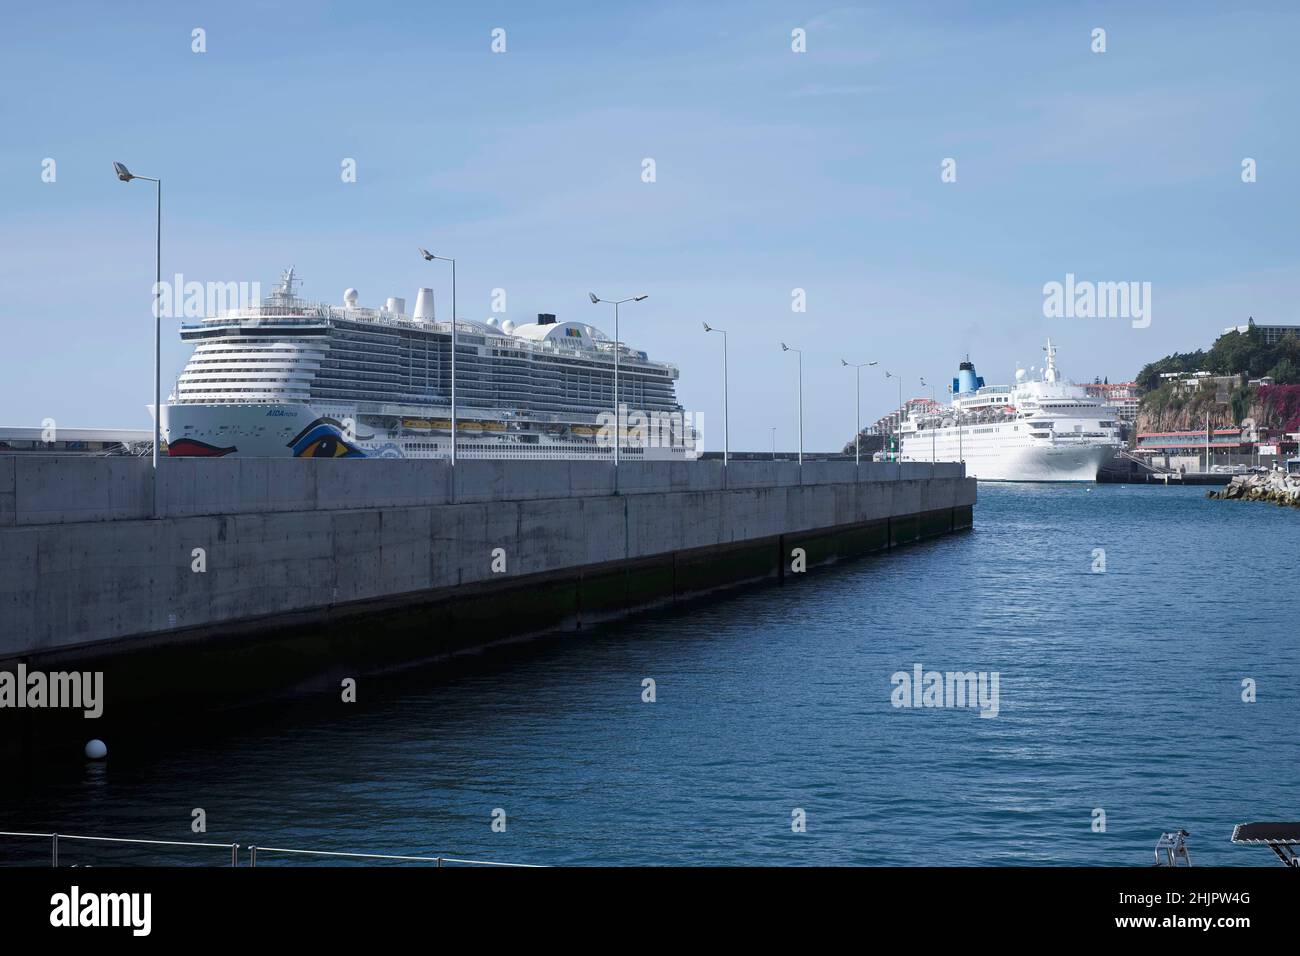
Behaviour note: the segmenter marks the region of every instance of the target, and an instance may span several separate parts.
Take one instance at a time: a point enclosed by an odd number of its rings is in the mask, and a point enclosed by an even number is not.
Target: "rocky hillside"
[[[1135,381],[1145,390],[1137,424],[1137,432],[1189,431],[1205,429],[1207,412],[1213,428],[1228,428],[1240,425],[1247,419],[1253,419],[1256,426],[1274,432],[1300,430],[1300,337],[1291,331],[1272,344],[1266,344],[1252,321],[1245,331],[1230,331],[1218,337],[1209,351],[1174,353],[1142,367]],[[1253,388],[1240,385],[1221,397],[1210,384],[1188,395],[1160,376],[1167,373],[1196,372],[1204,370],[1216,376],[1272,377],[1276,385]]]
[[[1230,392],[1226,404],[1218,403],[1215,387],[1207,386],[1192,394],[1179,394],[1170,383],[1144,395],[1137,421],[1138,433],[1203,430],[1208,412],[1213,428],[1228,428],[1240,426],[1245,419],[1253,419],[1258,428],[1268,428],[1272,434],[1300,431],[1300,385],[1280,385],[1256,387],[1241,387]]]

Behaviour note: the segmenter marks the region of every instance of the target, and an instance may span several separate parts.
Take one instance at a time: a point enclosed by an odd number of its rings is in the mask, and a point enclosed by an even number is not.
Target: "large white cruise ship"
[[[196,347],[163,410],[162,433],[169,456],[331,457],[448,457],[451,453],[451,323],[435,319],[432,289],[419,289],[414,314],[406,314],[404,300],[390,297],[384,309],[358,308],[356,290],[346,290],[342,307],[304,301],[294,291],[295,274],[291,268],[261,304],[227,310],[181,326],[181,337]],[[593,326],[539,313],[536,323],[458,321],[456,329],[456,452],[461,457],[592,458],[613,457],[615,342]],[[675,398],[676,367],[618,343],[618,398],[631,411],[622,416],[624,454],[632,458],[693,457],[699,435]]]
[[[1039,378],[1032,378],[1022,369],[1017,370],[1014,386],[986,386],[970,361],[963,361],[954,380],[952,405],[913,412],[901,425],[901,458],[906,461],[965,461],[968,475],[988,481],[1091,481],[1122,444],[1117,410],[1090,397],[1083,388],[1063,379],[1055,363],[1056,351],[1049,339],[1046,346],[1047,362]]]

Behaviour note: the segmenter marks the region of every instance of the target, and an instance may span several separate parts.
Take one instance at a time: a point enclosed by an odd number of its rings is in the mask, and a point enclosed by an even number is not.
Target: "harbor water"
[[[498,650],[446,666],[359,681],[356,703],[291,698],[252,712],[172,714],[168,738],[110,741],[106,762],[45,766],[0,781],[0,829],[378,853],[433,854],[536,864],[1037,864],[1146,865],[1160,832],[1184,827],[1195,864],[1276,865],[1268,851],[1229,844],[1233,823],[1300,818],[1295,776],[1300,720],[1300,646],[1294,600],[1300,511],[1261,504],[1206,500],[1204,489],[1129,485],[982,485],[972,531],[604,626]],[[997,714],[987,718],[973,706],[899,707],[892,674],[924,670],[997,673]],[[222,852],[82,846],[60,848],[64,865],[123,862],[222,863]],[[0,840],[0,863],[46,863],[48,844]],[[258,865],[301,865],[301,858],[262,854]],[[190,829],[196,808],[206,815],[206,834]]]

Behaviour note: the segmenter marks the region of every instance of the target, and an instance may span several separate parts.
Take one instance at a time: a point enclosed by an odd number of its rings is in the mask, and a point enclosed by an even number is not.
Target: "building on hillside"
[[[1122,383],[1085,383],[1083,387],[1089,396],[1104,401],[1117,409],[1117,418],[1129,424],[1136,421],[1140,404],[1141,389],[1136,382],[1124,382]]]
[[[1262,343],[1266,345],[1275,345],[1290,331],[1300,336],[1300,324],[1256,324],[1251,316],[1246,325],[1232,326],[1224,329],[1222,333],[1227,334],[1232,332],[1247,333],[1253,326],[1260,334]]]
[[[1239,387],[1246,382],[1248,376],[1244,373],[1232,375],[1215,375],[1208,371],[1198,370],[1190,372],[1176,372],[1162,373],[1160,376],[1162,383],[1172,381],[1176,392],[1183,394],[1193,393],[1199,390],[1208,382],[1221,392],[1230,391]]]
[[[926,397],[906,399],[900,408],[894,409],[882,416],[864,429],[865,433],[876,435],[888,435],[897,432],[901,420],[905,420],[912,412],[924,413],[941,408],[938,403]]]

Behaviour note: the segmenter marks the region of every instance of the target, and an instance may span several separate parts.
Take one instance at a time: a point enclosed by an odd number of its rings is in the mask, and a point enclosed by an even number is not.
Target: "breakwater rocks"
[[[1235,499],[1253,501],[1268,501],[1281,505],[1300,507],[1300,476],[1295,475],[1287,476],[1278,471],[1267,474],[1246,475],[1234,477],[1230,483],[1221,490],[1208,492],[1207,497],[1219,499]]]

